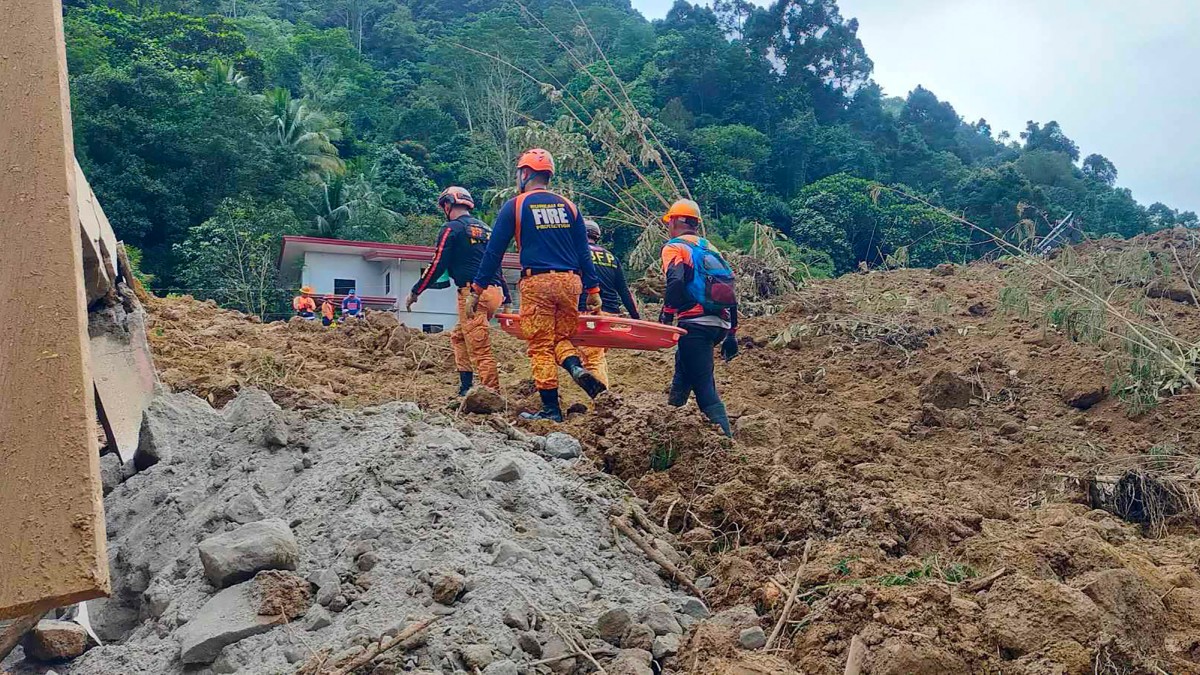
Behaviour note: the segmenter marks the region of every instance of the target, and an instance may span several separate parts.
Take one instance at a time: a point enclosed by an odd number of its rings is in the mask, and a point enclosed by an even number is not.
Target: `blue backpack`
[[[735,276],[729,265],[717,251],[709,247],[708,241],[702,237],[695,243],[678,236],[667,243],[681,243],[687,245],[690,251],[694,273],[688,288],[690,297],[709,314],[718,315],[736,305]]]

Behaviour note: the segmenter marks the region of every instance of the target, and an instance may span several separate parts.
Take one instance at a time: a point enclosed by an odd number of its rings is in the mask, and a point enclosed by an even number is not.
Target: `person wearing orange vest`
[[[333,296],[326,296],[323,301],[321,306],[322,324],[327,327],[332,326],[335,322],[335,308]]]
[[[669,404],[676,407],[684,406],[694,391],[700,411],[728,436],[732,436],[727,411],[717,392],[714,374],[714,349],[719,344],[726,362],[731,360],[739,353],[735,335],[738,323],[733,274],[716,248],[697,234],[701,219],[699,206],[692,200],[679,200],[670,207],[663,219],[668,226],[670,239],[662,250],[662,269],[667,281],[660,322],[670,324],[678,320],[679,326],[688,332],[680,338],[676,351],[675,369],[668,400]]]
[[[297,315],[307,320],[311,320],[315,318],[316,306],[315,301],[311,296],[313,289],[309,286],[303,286],[300,290],[300,294],[294,297],[292,302],[293,308]]]
[[[589,248],[601,287],[602,306],[599,314],[610,316],[622,316],[622,304],[631,318],[640,320],[640,314],[627,284],[620,261],[616,256],[600,245],[601,231],[599,224],[593,220],[585,219],[585,226],[589,241]],[[585,368],[594,374],[606,387],[610,386],[606,357],[607,349],[602,347],[579,346],[578,349]],[[580,310],[585,309],[586,298],[581,296],[579,303]]]
[[[520,311],[521,326],[527,341],[533,377],[541,399],[542,409],[536,413],[522,413],[523,419],[561,422],[563,418],[559,398],[557,368],[561,365],[590,397],[594,398],[606,389],[605,385],[584,367],[577,350],[570,341],[577,328],[579,295],[586,291],[585,305],[589,311],[598,311],[602,304],[599,284],[580,211],[569,199],[548,190],[548,184],[555,171],[554,159],[545,149],[531,149],[522,154],[517,163],[518,194],[502,206],[493,225],[493,232],[473,283],[468,311],[472,312],[480,297],[495,281],[505,251],[515,237],[521,262]]]

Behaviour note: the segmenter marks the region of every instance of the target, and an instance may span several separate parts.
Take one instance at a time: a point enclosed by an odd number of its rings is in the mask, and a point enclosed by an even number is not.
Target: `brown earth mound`
[[[766,316],[745,320],[740,358],[718,367],[718,382],[738,432],[731,443],[709,427],[695,409],[665,406],[672,356],[661,353],[612,353],[609,368],[616,388],[593,404],[568,385],[568,401],[591,408],[571,415],[564,429],[580,438],[589,456],[650,503],[649,513],[678,537],[698,576],[712,578],[705,597],[714,611],[734,609],[740,620],[712,620],[691,634],[680,655],[668,663],[676,672],[841,673],[854,635],[868,647],[865,673],[997,672],[1035,673],[1200,672],[1200,553],[1192,504],[1200,449],[1198,393],[1186,389],[1133,419],[1122,389],[1114,388],[1112,337],[1084,341],[1056,322],[1049,287],[1025,265],[1006,263],[855,274],[807,287]],[[302,408],[324,402],[357,405],[400,399],[454,408],[455,380],[446,336],[418,334],[377,313],[360,325],[331,330],[300,322],[268,324],[185,297],[153,301],[152,345],[165,382],[221,403],[246,384],[264,388],[282,404]],[[1192,285],[1169,274],[1197,260],[1186,234],[1161,233],[1137,242],[1099,242],[1061,253],[1052,264],[1114,269],[1119,276],[1150,253],[1150,271],[1123,285],[1144,299],[1130,309],[1194,342],[1200,334],[1200,310],[1193,303],[1145,289]],[[510,410],[492,417],[501,424],[536,404],[520,342],[493,331]],[[770,636],[794,587],[799,590],[771,651],[750,653],[739,647],[739,629],[756,622]],[[1122,473],[1153,477],[1122,499]]]

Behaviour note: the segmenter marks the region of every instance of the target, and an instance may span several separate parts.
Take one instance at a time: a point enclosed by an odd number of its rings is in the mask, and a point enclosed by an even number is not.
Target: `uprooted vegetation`
[[[1200,588],[1196,476],[1200,468],[1200,413],[1193,388],[1155,387],[1153,405],[1132,407],[1119,378],[1126,340],[1109,319],[1088,323],[1060,310],[1064,297],[1018,259],[926,270],[902,269],[810,283],[744,324],[741,357],[718,368],[718,383],[736,424],[735,442],[708,429],[694,408],[672,409],[664,404],[672,357],[664,353],[611,353],[614,392],[593,404],[569,390],[567,403],[576,405],[564,428],[583,441],[587,457],[647,501],[649,518],[672,532],[698,578],[712,578],[704,598],[716,609],[738,610],[693,630],[680,656],[667,663],[675,672],[726,672],[737,666],[767,672],[841,672],[854,636],[868,648],[868,672],[1200,672]],[[375,314],[366,324],[334,331],[303,323],[267,324],[185,298],[156,302],[151,339],[166,382],[219,402],[252,383],[293,408],[332,402],[351,406],[401,399],[457,413],[446,337],[417,334]],[[1200,309],[1190,302],[1151,292],[1181,268],[1165,243],[1182,234],[1164,233],[1129,242],[1095,242],[1061,253],[1052,262],[1080,278],[1127,279],[1103,296],[1112,305],[1184,343],[1200,338]],[[495,338],[509,410],[493,415],[493,424],[508,429],[518,410],[536,407],[521,344],[496,331]],[[749,652],[739,647],[739,631],[752,623],[775,635],[769,651]],[[1152,274],[1128,274],[1145,250],[1160,251]],[[1185,269],[1196,253],[1176,246]]]

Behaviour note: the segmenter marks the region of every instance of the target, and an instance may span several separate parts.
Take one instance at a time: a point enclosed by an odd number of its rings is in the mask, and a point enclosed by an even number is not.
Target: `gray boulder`
[[[523,470],[520,462],[514,456],[502,456],[488,464],[483,470],[482,476],[485,480],[489,480],[499,482],[512,482],[521,479],[523,475]]]
[[[546,453],[556,458],[563,459],[572,459],[581,456],[582,452],[582,447],[579,441],[573,437],[565,433],[559,432],[555,432],[548,435],[545,439],[544,449]]]
[[[248,637],[269,631],[275,626],[288,621],[285,614],[264,615],[259,613],[262,605],[262,600],[256,581],[251,580],[222,590],[204,604],[194,618],[177,631],[181,647],[180,658],[184,665],[212,663],[225,647]]]
[[[121,460],[117,453],[110,453],[100,457],[100,467],[103,495],[106,496],[124,480],[124,472]]]
[[[89,646],[89,636],[83,627],[73,622],[52,620],[42,620],[22,639],[22,645],[26,655],[34,660],[47,663],[54,663],[69,660],[82,655]]]
[[[597,619],[596,626],[596,633],[598,637],[609,643],[619,646],[621,640],[632,624],[632,618],[627,610],[622,607],[617,607],[606,612]]]
[[[200,543],[199,550],[206,577],[218,589],[250,578],[258,571],[272,569],[295,570],[299,556],[298,545],[287,523],[280,519],[269,519],[244,525],[232,531],[211,537]]]
[[[742,648],[749,650],[756,650],[765,646],[767,639],[762,627],[756,626],[744,629],[739,632],[739,643]]]
[[[651,629],[656,635],[673,634],[681,634],[683,630],[670,608],[667,605],[659,603],[652,606],[646,611],[642,622]]]

